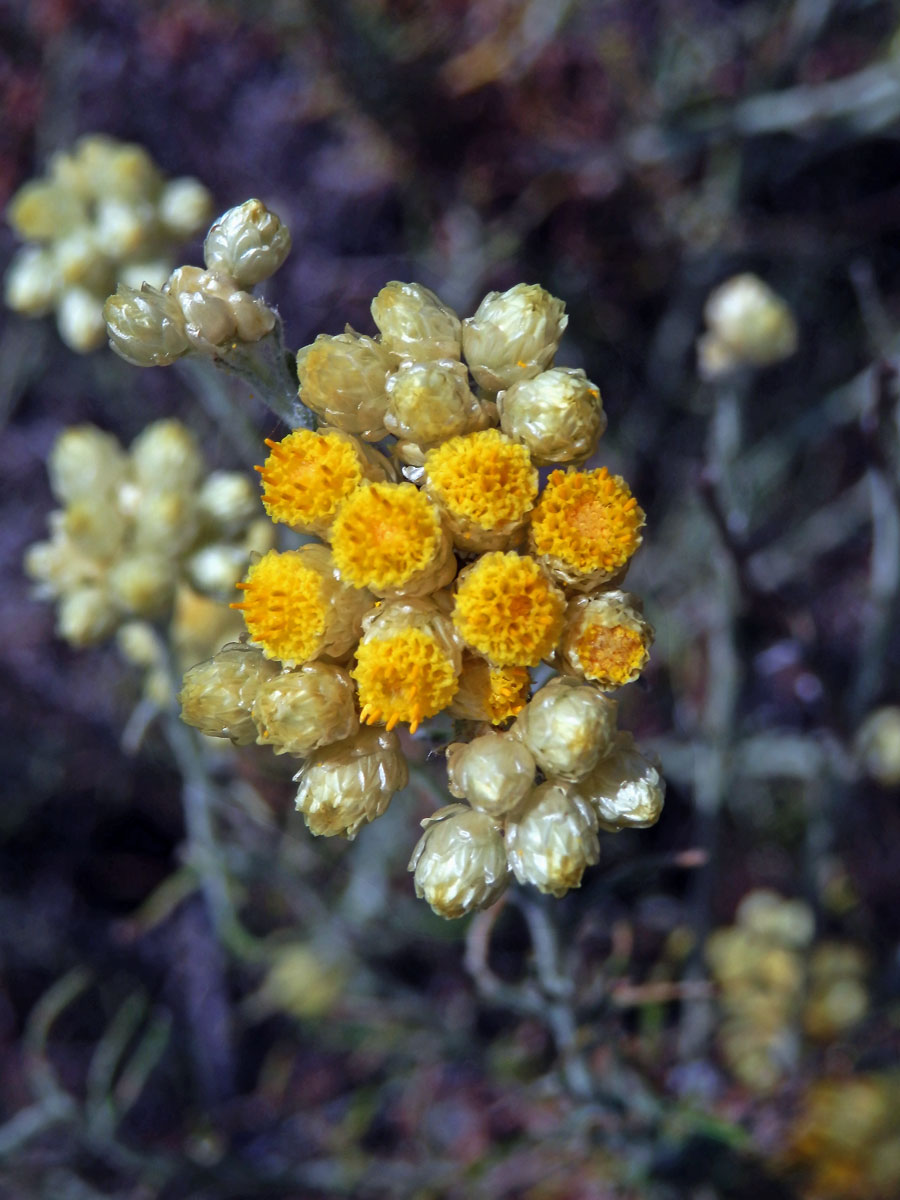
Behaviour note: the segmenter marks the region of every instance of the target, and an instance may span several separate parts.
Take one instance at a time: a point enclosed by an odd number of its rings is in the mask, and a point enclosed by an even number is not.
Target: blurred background
[[[84,132],[100,132],[143,145],[167,175],[199,177],[219,211],[257,195],[290,226],[294,251],[264,290],[295,349],[346,324],[372,334],[369,301],[389,279],[421,281],[467,317],[488,290],[538,282],[565,301],[570,318],[558,363],[582,367],[601,389],[610,424],[596,460],[625,475],[649,519],[630,578],[658,632],[645,678],[622,693],[623,724],[660,757],[668,785],[666,809],[654,830],[608,836],[582,887],[528,921],[514,900],[478,918],[442,923],[414,898],[405,862],[417,823],[436,803],[425,768],[383,819],[349,845],[311,839],[292,807],[291,768],[256,747],[215,753],[212,846],[242,923],[241,935],[216,936],[187,857],[182,775],[156,720],[143,721],[142,675],[113,642],[78,651],[55,636],[53,606],[34,599],[21,562],[54,508],[44,464],[62,428],[89,421],[128,443],[153,419],[176,415],[198,435],[209,466],[247,471],[279,424],[237,381],[214,390],[176,369],[136,370],[105,350],[75,355],[49,321],[0,314],[0,553],[4,565],[1,725],[5,801],[0,806],[0,1196],[14,1198],[432,1197],[549,1200],[900,1196],[900,903],[900,689],[897,363],[900,247],[900,10],[885,0],[332,0],[142,3],[113,0],[0,0],[0,196],[4,201]],[[711,290],[751,271],[788,304],[798,329],[795,354],[700,372],[696,348]],[[0,252],[6,264],[19,240],[3,225]],[[178,260],[200,262],[199,239]]]

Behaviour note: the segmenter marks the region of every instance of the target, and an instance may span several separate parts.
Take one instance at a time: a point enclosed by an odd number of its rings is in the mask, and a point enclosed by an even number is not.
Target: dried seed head
[[[517,382],[501,393],[498,400],[501,427],[508,436],[528,447],[537,466],[582,462],[594,452],[607,424],[599,390],[580,369],[552,368],[534,377]]]
[[[597,818],[589,804],[575,791],[573,785],[560,782],[548,781],[534,789],[514,815],[506,823],[507,856],[511,867],[520,883],[530,883],[543,892],[559,896],[580,885],[584,869],[598,861]]]
[[[636,749],[633,737],[628,733],[622,732],[617,735],[614,748],[593,767],[578,783],[578,791],[594,808],[601,828],[613,832],[626,828],[645,828],[654,825],[659,819],[664,804],[665,784],[656,767]]]
[[[462,322],[463,351],[470,370],[481,387],[494,392],[509,387],[518,380],[532,378],[551,364],[569,319],[564,312],[564,304],[537,285],[518,284],[504,293],[491,292],[482,301],[474,316]]]
[[[381,333],[384,346],[398,356],[421,363],[436,359],[460,359],[461,327],[458,316],[430,290],[418,283],[403,283],[394,281],[386,284],[372,301],[371,310],[374,321]]]
[[[414,849],[409,865],[414,874],[416,895],[426,900],[436,914],[446,919],[454,919],[476,910],[487,908],[496,901],[508,885],[509,874],[502,836],[491,817],[460,804],[450,804],[422,822],[425,831]]]
[[[562,593],[533,558],[496,551],[484,554],[472,565],[460,573],[453,614],[454,623],[465,642],[497,666],[534,666],[554,649],[562,630],[565,601]]]
[[[120,283],[115,294],[108,298],[102,309],[111,348],[128,362],[138,366],[169,365],[189,350],[190,346],[186,333],[184,316],[179,305],[174,298],[146,284],[137,290]]]
[[[291,234],[277,215],[272,212],[258,199],[251,199],[229,210],[216,220],[209,230],[204,245],[204,260],[209,269],[223,272],[230,276],[243,288],[251,287],[274,274],[286,259],[291,247]]]
[[[426,448],[463,433],[484,427],[488,422],[484,407],[470,390],[465,366],[458,361],[443,360],[436,361],[404,363],[386,381],[387,407],[383,421],[387,430],[402,440]]]
[[[187,670],[178,698],[182,721],[199,729],[208,736],[227,738],[239,745],[251,744],[256,738],[257,730],[251,716],[251,711],[259,687],[268,679],[277,674],[278,667],[266,659],[260,650],[242,643],[229,643],[211,658]]]
[[[331,836],[338,835],[353,839],[362,825],[383,814],[394,794],[407,784],[408,767],[396,735],[383,729],[363,728],[351,738],[314,751],[294,778],[299,784],[296,800],[296,808],[303,813],[306,824],[314,835]]]
[[[581,779],[611,750],[615,739],[617,704],[593,687],[581,684],[574,680],[556,677],[538,691],[519,715],[512,730],[528,748],[545,775],[570,780]]]
[[[387,407],[386,378],[393,365],[389,351],[372,339],[349,330],[338,336],[319,335],[313,343],[298,351],[297,362],[301,402],[330,425],[358,435],[367,441],[378,441],[386,435],[385,416]]]
[[[354,736],[359,729],[353,684],[347,671],[336,666],[316,662],[305,665],[298,670],[284,672],[264,682],[256,694],[251,714],[259,732],[257,741],[274,749],[276,753],[306,757],[318,748]]]
[[[647,662],[654,637],[653,627],[642,617],[639,600],[631,593],[614,590],[576,598],[568,606],[559,652],[565,669],[595,683],[603,690],[612,690],[636,679]]]
[[[536,769],[535,760],[527,747],[508,734],[492,733],[477,737],[468,743],[454,743],[447,747],[447,765],[449,790],[453,796],[467,799],[472,806],[495,817],[512,812],[531,790],[534,784]]]

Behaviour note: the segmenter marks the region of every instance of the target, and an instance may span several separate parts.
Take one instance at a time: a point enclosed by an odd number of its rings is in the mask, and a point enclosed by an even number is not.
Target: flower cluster
[[[47,176],[25,184],[11,199],[6,215],[16,232],[27,242],[13,258],[5,279],[5,301],[10,308],[34,318],[55,312],[60,336],[71,349],[83,353],[99,348],[106,339],[103,303],[118,282],[140,288],[143,283],[162,284],[171,269],[173,248],[198,232],[210,218],[211,196],[193,177],[167,180],[143,148],[101,135],[86,135],[70,150],[52,158]]]
[[[274,329],[277,315],[264,301],[251,295],[249,290],[277,270],[290,250],[290,232],[259,200],[249,200],[221,216],[208,231],[204,246],[205,269],[187,265],[174,270],[160,288],[145,282],[136,289],[123,281],[102,309],[111,348],[128,361],[138,366],[168,365],[192,351],[214,357],[236,344],[258,342]]]
[[[68,428],[56,441],[49,460],[51,487],[62,507],[50,516],[51,540],[31,545],[26,557],[26,570],[39,584],[39,593],[57,601],[58,634],[75,647],[88,645],[108,637],[120,624],[133,618],[157,619],[170,615],[178,584],[186,584],[199,593],[222,600],[245,571],[250,553],[267,549],[272,543],[271,527],[257,515],[255,491],[242,474],[218,470],[206,475],[203,459],[192,433],[177,420],[162,420],[149,425],[125,452],[115,438],[91,425]]]
[[[796,320],[788,305],[768,284],[752,273],[744,273],[728,279],[711,293],[704,308],[706,330],[697,341],[698,366],[702,377],[711,381],[726,376],[742,367],[758,368],[773,365],[792,356],[797,349],[798,333]]]
[[[734,1075],[750,1088],[766,1092],[797,1067],[802,1034],[818,1042],[831,1041],[860,1021],[867,1009],[866,960],[857,947],[848,942],[822,941],[813,947],[814,914],[803,901],[785,899],[767,890],[749,892],[739,905],[734,926],[717,929],[707,941],[707,959],[719,988],[723,1017],[718,1034],[720,1052]]]
[[[637,597],[621,589],[630,558],[641,543],[644,515],[624,480],[604,467],[585,467],[607,425],[598,388],[581,371],[552,366],[566,320],[563,304],[536,285],[489,294],[465,321],[420,284],[392,282],[371,303],[378,335],[321,335],[296,356],[301,402],[322,421],[318,429],[296,429],[270,448],[260,472],[263,504],[271,519],[313,539],[297,550],[271,551],[254,563],[239,588],[248,637],[186,674],[182,697],[184,719],[211,735],[256,742],[304,759],[296,802],[313,833],[354,835],[381,813],[408,776],[396,727],[417,728],[440,713],[457,719],[459,740],[447,749],[452,803],[430,817],[410,863],[417,891],[441,917],[456,917],[492,903],[513,877],[557,896],[576,886],[599,855],[598,832],[651,825],[660,817],[664,788],[658,771],[616,727],[616,702],[607,694],[638,677],[654,637]],[[558,672],[533,694],[532,670],[544,662]],[[542,487],[538,467],[552,467]]]

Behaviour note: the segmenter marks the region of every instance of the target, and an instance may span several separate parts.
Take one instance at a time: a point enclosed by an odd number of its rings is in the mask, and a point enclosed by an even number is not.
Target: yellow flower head
[[[352,436],[337,431],[317,432],[310,430],[296,430],[279,442],[265,439],[271,452],[263,467],[257,467],[263,482],[263,504],[270,518],[304,532],[321,533],[327,530],[340,504],[364,480],[363,461]]]
[[[538,476],[527,448],[514,442],[494,428],[452,438],[427,454],[425,464],[427,492],[449,516],[455,532],[462,534],[462,544],[475,540],[475,548],[500,548],[478,544],[478,534],[495,531],[507,538],[521,525],[537,494]]]
[[[415,732],[420,722],[446,708],[458,688],[458,677],[452,657],[438,638],[422,628],[411,627],[398,630],[385,637],[361,642],[357,652],[357,664],[351,673],[358,686],[362,722],[369,724],[384,722],[389,732],[400,721],[409,722],[411,732]]]
[[[344,501],[335,520],[331,536],[333,557],[342,579],[355,587],[368,588],[379,594],[414,588],[418,582],[425,592],[447,581],[443,578],[432,583],[432,572],[441,570],[450,557],[449,543],[442,531],[439,511],[434,504],[411,483],[376,483],[358,489]]]
[[[606,690],[617,688],[636,679],[648,660],[655,632],[641,614],[635,597],[621,591],[612,591],[594,596],[581,597],[570,603],[560,650],[566,666]]]
[[[622,569],[641,543],[645,515],[622,478],[610,475],[606,467],[591,471],[553,471],[531,515],[530,548],[565,583],[603,583]]]
[[[453,616],[454,623],[465,642],[498,666],[534,666],[554,649],[562,629],[565,604],[563,593],[556,587],[535,559],[510,552],[487,552],[460,575]]]
[[[494,725],[502,724],[519,713],[528,701],[531,684],[531,678],[527,668],[515,666],[505,667],[495,667],[479,656],[469,655],[464,660],[458,691],[450,706],[450,713],[454,716],[470,720],[487,721]]]

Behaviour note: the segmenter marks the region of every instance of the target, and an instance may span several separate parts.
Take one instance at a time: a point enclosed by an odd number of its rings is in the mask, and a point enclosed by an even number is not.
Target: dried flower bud
[[[303,813],[307,826],[314,835],[331,836],[338,835],[353,839],[362,825],[384,814],[393,795],[407,784],[408,767],[396,735],[383,729],[364,728],[351,738],[314,751],[294,777],[299,785],[296,798],[296,808]]]
[[[28,241],[48,242],[84,224],[86,219],[86,209],[75,195],[53,182],[42,179],[36,179],[25,184],[15,193],[6,211],[7,220],[21,238]]]
[[[80,648],[95,644],[109,636],[115,627],[120,615],[103,587],[86,585],[67,592],[61,595],[57,610],[57,631],[60,637],[71,645]]]
[[[97,202],[94,228],[91,232],[92,238],[108,257],[116,260],[140,257],[149,252],[155,217],[152,205],[146,202],[136,204],[116,197],[101,197]]]
[[[169,365],[191,348],[185,330],[184,316],[175,299],[145,283],[138,291],[121,283],[115,293],[106,300],[103,311],[111,348],[128,362],[138,366]]]
[[[431,291],[419,283],[402,283],[394,281],[385,285],[372,302],[371,310],[374,321],[382,335],[382,341],[386,348],[406,359],[421,363],[436,359],[460,359],[461,324],[456,314]]]
[[[384,425],[389,432],[420,447],[426,448],[458,435],[487,426],[488,420],[484,408],[469,388],[466,367],[458,361],[443,360],[423,362],[405,363],[386,381],[387,409],[384,416]]]
[[[507,388],[519,380],[533,378],[551,364],[568,321],[563,303],[537,285],[518,284],[504,293],[491,292],[482,301],[474,316],[462,322],[463,350],[470,370],[481,387],[494,392]]]
[[[707,378],[714,378],[741,366],[764,367],[786,359],[796,351],[798,336],[796,321],[786,302],[755,274],[745,273],[730,278],[712,292],[704,308],[704,315],[710,331],[698,342],[701,375]]]
[[[191,177],[181,177],[170,181],[164,185],[157,203],[159,218],[168,231],[174,236],[181,239],[192,237],[210,218],[212,206],[212,198],[207,188],[196,179]]]
[[[227,302],[235,322],[237,338],[243,342],[250,343],[258,341],[271,332],[276,323],[276,313],[260,298],[251,296],[247,291],[235,290],[228,297]]]
[[[290,232],[277,215],[272,212],[258,199],[251,199],[226,212],[213,223],[204,242],[204,259],[208,269],[226,272],[243,288],[251,287],[274,274],[286,259],[291,247]]]
[[[78,353],[85,353],[99,348],[103,343],[107,331],[103,302],[85,288],[76,286],[64,289],[58,300],[56,310],[57,329],[62,340],[71,349]]]
[[[755,889],[745,895],[738,906],[735,917],[737,924],[761,939],[794,950],[800,950],[810,945],[815,933],[815,917],[810,907],[803,900],[792,900],[767,889]]]
[[[636,749],[632,735],[622,732],[617,735],[614,748],[593,767],[578,783],[578,792],[593,806],[601,828],[613,832],[626,828],[645,828],[653,825],[658,821],[662,811],[665,793],[665,783],[656,767]]]
[[[467,799],[472,806],[496,818],[510,812],[521,802],[534,786],[536,770],[535,761],[527,747],[508,734],[492,733],[477,737],[468,743],[453,743],[447,747],[448,787],[453,796]]]
[[[133,620],[125,623],[117,630],[116,637],[117,648],[126,660],[136,666],[146,669],[159,666],[164,656],[164,650],[159,637],[151,624],[142,620]]]
[[[284,1013],[301,1020],[318,1020],[332,1015],[347,982],[348,970],[339,957],[340,950],[330,945],[327,950],[317,948],[310,944],[294,943],[280,946],[274,952],[274,959],[259,991],[248,999],[250,1015],[268,1016],[271,1012]]]
[[[257,740],[261,745],[269,745],[277,753],[306,757],[320,747],[352,737],[359,729],[353,684],[347,671],[339,667],[316,662],[303,666],[298,670],[284,672],[263,683],[256,694],[252,714],[259,733]]]
[[[240,472],[219,470],[211,472],[203,481],[197,496],[197,503],[201,512],[213,527],[225,534],[232,535],[243,529],[258,511],[258,498],[250,479]]]
[[[134,472],[140,487],[150,492],[176,492],[191,496],[203,473],[204,463],[196,437],[182,422],[173,418],[156,421],[147,426],[132,442],[130,452]]]
[[[607,424],[599,390],[580,369],[553,368],[513,384],[497,398],[501,427],[508,436],[527,446],[537,466],[581,462],[593,454]]]
[[[320,334],[312,344],[301,349],[296,357],[301,402],[329,424],[360,436],[367,441],[379,441],[386,435],[385,416],[388,402],[385,388],[387,375],[393,366],[390,353],[372,339],[348,329],[344,334],[333,336]]]
[[[528,669],[523,667],[495,667],[479,655],[464,653],[458,690],[448,709],[450,715],[463,719],[500,725],[518,713],[527,702],[531,686],[531,678]]]
[[[220,346],[235,336],[237,329],[235,316],[228,299],[237,286],[229,278],[191,266],[180,267],[172,273],[166,286],[166,293],[176,301],[183,315],[185,336],[194,348],[206,353],[215,353]]]
[[[146,260],[122,264],[117,271],[117,282],[139,291],[145,283],[151,289],[159,291],[164,287],[169,278],[171,263],[167,260],[155,258]]]
[[[598,861],[600,851],[596,832],[597,818],[591,807],[569,784],[549,781],[534,789],[515,815],[506,822],[506,840],[508,861],[519,882],[532,884],[543,892],[558,896],[580,885],[584,869]]]
[[[615,736],[617,704],[594,688],[569,679],[556,677],[539,690],[519,715],[512,730],[528,748],[545,775],[570,780],[578,780],[585,776],[612,747]]]
[[[212,659],[194,666],[185,674],[179,699],[182,720],[209,736],[227,738],[239,745],[249,744],[256,740],[257,730],[250,714],[259,686],[277,673],[278,668],[266,659],[260,650],[242,643],[230,643],[222,648]]]
[[[900,706],[886,706],[871,712],[862,723],[855,738],[855,750],[865,773],[883,787],[896,787],[900,782]]]
[[[54,274],[59,278],[61,290],[73,287],[80,286],[95,294],[101,292],[108,293],[116,282],[110,261],[94,230],[88,227],[82,227],[57,240],[52,247]]]
[[[53,255],[43,247],[28,245],[18,250],[12,258],[4,280],[4,301],[9,308],[30,317],[44,316],[53,310],[62,286],[62,282]]]
[[[595,683],[603,690],[612,690],[636,679],[647,662],[654,635],[653,630],[640,611],[640,601],[631,593],[614,590],[576,598],[567,607],[564,632],[558,649],[565,669]]]
[[[53,495],[64,504],[108,493],[119,484],[126,470],[126,459],[116,438],[91,425],[80,425],[67,428],[56,439],[49,458],[48,467]]]
[[[231,595],[247,569],[248,555],[241,546],[214,543],[202,547],[187,558],[183,563],[184,570],[192,585],[202,593],[225,599]]]
[[[437,811],[433,816],[422,821],[425,831],[415,848],[409,863],[409,870],[413,871],[416,895],[425,899],[437,915],[446,919],[454,919],[476,910],[487,908],[496,901],[508,885],[509,874],[502,836],[491,817],[460,804],[452,804]]]
[[[125,612],[149,618],[161,616],[171,604],[174,589],[175,577],[171,564],[161,556],[145,553],[128,554],[113,564],[108,572],[107,579],[110,596]]]

